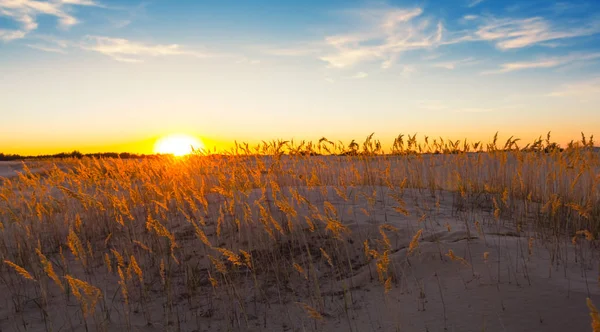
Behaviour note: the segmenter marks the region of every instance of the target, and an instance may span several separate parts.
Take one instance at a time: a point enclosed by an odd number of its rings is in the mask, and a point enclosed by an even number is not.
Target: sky
[[[183,133],[200,137],[207,146],[225,147],[235,140],[252,143],[275,139],[314,140],[324,137],[345,142],[363,139],[372,133],[386,145],[400,133],[488,142],[497,131],[501,137],[516,136],[527,142],[551,130],[553,139],[562,144],[580,137],[580,132],[600,135],[600,4],[596,0],[554,2],[543,0],[460,0],[380,1],[170,0],[130,1],[101,0],[0,0],[0,152],[27,154],[54,153],[78,149],[83,152],[122,151],[150,153],[155,140],[170,133]]]

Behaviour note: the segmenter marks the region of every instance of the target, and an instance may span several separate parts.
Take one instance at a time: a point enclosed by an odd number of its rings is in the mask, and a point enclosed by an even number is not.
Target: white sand
[[[238,288],[247,310],[248,323],[231,321],[223,310],[232,307],[231,300],[222,291],[210,305],[203,299],[188,302],[184,297],[176,299],[179,321],[170,326],[162,326],[162,297],[153,293],[154,302],[149,305],[153,326],[147,326],[141,312],[132,313],[132,323],[134,331],[226,331],[230,330],[251,331],[444,331],[590,331],[590,321],[585,299],[589,296],[600,306],[598,252],[583,241],[577,249],[587,259],[575,261],[575,248],[568,238],[561,239],[562,260],[552,262],[550,255],[552,247],[546,248],[539,239],[534,239],[530,254],[528,245],[529,237],[535,234],[524,231],[518,236],[510,220],[496,221],[489,211],[473,210],[457,211],[453,209],[453,194],[444,191],[438,194],[439,206],[426,190],[406,190],[404,196],[410,216],[401,215],[393,209],[393,204],[384,187],[348,188],[348,193],[379,191],[380,195],[369,217],[358,211],[368,207],[366,199],[360,197],[355,201],[345,202],[330,189],[326,195],[341,213],[341,219],[352,231],[351,235],[340,242],[340,246],[346,246],[357,256],[352,258],[355,270],[348,274],[343,283],[332,277],[324,260],[317,267],[324,307],[322,320],[316,321],[310,318],[296,302],[312,303],[313,299],[305,297],[309,284],[300,276],[283,291],[268,282],[262,283],[262,291],[270,300],[255,299],[255,290],[251,278],[240,275]],[[397,228],[399,232],[388,232],[392,246],[390,253],[390,271],[395,276],[391,291],[387,295],[378,280],[374,261],[369,265],[362,265],[362,240],[369,237],[373,246],[381,237],[378,227],[386,221]],[[33,302],[16,315],[8,305],[12,299],[0,296],[0,331],[44,330],[44,325]],[[189,235],[192,227],[185,222],[172,221],[170,227],[175,230],[182,251],[181,256],[194,260],[200,253],[198,240]],[[114,276],[94,274],[94,283],[107,294],[115,294],[118,290]],[[110,331],[125,330],[119,304],[113,302]],[[418,249],[407,258],[407,246],[418,229],[424,229]],[[469,266],[450,260],[445,254],[450,250],[469,261]],[[318,192],[309,193],[300,188],[301,192],[317,206],[323,198]],[[216,210],[221,197],[213,193],[208,199]],[[62,303],[51,315],[61,316],[65,307]],[[249,232],[262,225],[257,222],[243,230]],[[309,211],[299,211],[299,228],[304,217]],[[310,242],[317,248],[323,245],[317,237]],[[344,299],[343,284],[352,289]],[[77,331],[84,331],[80,321],[74,321]],[[476,231],[475,220],[482,225],[482,234]],[[67,323],[53,325],[69,331]],[[6,294],[5,284],[0,285],[0,294]],[[251,201],[259,197],[255,191],[250,197]],[[76,312],[77,306],[71,305],[67,309]],[[489,259],[484,261],[484,252],[489,252]],[[418,221],[424,213],[427,217],[422,221]],[[208,218],[209,225],[215,221]],[[58,304],[60,296],[55,295]]]
[[[19,172],[23,172],[24,168],[23,165],[23,161],[0,161],[0,177],[8,178],[16,176]],[[51,166],[50,164],[44,164],[37,162],[25,162],[30,169],[31,173],[38,173],[42,172]],[[44,167],[40,166],[44,165]]]
[[[17,174],[16,172],[22,170],[22,163],[19,161],[0,161],[0,177],[9,177],[13,176]]]

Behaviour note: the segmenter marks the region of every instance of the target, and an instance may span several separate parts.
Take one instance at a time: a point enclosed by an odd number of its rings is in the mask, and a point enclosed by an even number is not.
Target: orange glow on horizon
[[[181,155],[191,152],[190,144],[206,153],[228,153],[235,150],[235,142],[241,145],[246,142],[252,150],[264,141],[269,142],[277,140],[275,136],[254,139],[249,135],[238,137],[227,135],[216,135],[204,136],[200,139],[193,131],[186,131],[187,134],[171,134],[167,132],[141,137],[121,137],[122,141],[118,141],[113,135],[106,138],[82,139],[77,141],[64,139],[49,139],[41,141],[31,138],[25,141],[17,141],[15,137],[10,137],[6,140],[0,139],[3,144],[0,148],[0,153],[9,154],[16,154],[24,156],[49,155],[63,152],[68,153],[76,150],[82,153],[120,153],[125,152],[137,154],[169,153]],[[446,132],[433,136],[429,136],[430,144],[436,137],[439,141],[440,136],[445,140],[449,139],[462,141],[466,138],[469,143],[480,141],[484,144],[490,143],[495,132],[483,133],[477,131],[461,134]],[[157,148],[158,144],[164,139],[172,136],[184,136],[192,138],[194,141],[183,141],[183,147],[164,148]],[[546,133],[532,133],[524,131],[510,133],[516,138],[522,138],[518,145],[522,147],[541,136],[545,140]],[[367,135],[358,134],[353,137],[349,135],[325,135],[328,139],[336,143],[340,141],[346,145],[354,138],[361,147]],[[580,132],[575,134],[571,135],[563,133],[552,134],[551,140],[558,143],[565,148],[570,140],[581,141]],[[376,132],[373,138],[380,140],[383,150],[388,152],[396,136],[388,132],[379,134]],[[279,139],[292,140],[296,146],[303,140],[310,141],[316,144],[321,136],[295,136],[289,137],[283,137]],[[498,136],[498,144],[503,145],[510,135],[501,131]],[[425,134],[417,133],[417,143],[424,143]],[[588,138],[592,133],[585,133]],[[194,140],[199,140],[199,144]]]

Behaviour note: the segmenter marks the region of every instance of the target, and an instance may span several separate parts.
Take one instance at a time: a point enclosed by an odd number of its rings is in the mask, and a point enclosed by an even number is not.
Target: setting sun
[[[155,153],[164,154],[172,154],[175,156],[181,156],[189,154],[194,150],[204,150],[204,145],[200,139],[192,136],[181,134],[175,134],[164,137],[160,139],[155,143],[154,150]]]

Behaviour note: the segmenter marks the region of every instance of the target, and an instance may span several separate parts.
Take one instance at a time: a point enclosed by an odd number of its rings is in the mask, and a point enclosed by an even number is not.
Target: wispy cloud
[[[445,110],[449,108],[448,105],[438,100],[424,100],[420,101],[417,101],[417,107],[420,109],[432,111],[436,111]]]
[[[24,38],[27,33],[26,31],[18,30],[14,30],[0,29],[0,41],[2,41],[6,42],[18,39]]]
[[[413,74],[417,72],[417,70],[416,66],[412,65],[403,65],[401,69],[400,75],[405,78],[406,78],[410,77]]]
[[[67,54],[67,49],[74,45],[69,41],[60,39],[50,35],[45,35],[33,34],[29,37],[34,42],[26,44],[27,47],[38,50],[46,52],[54,53]]]
[[[492,74],[497,74],[529,69],[544,68],[550,68],[558,66],[561,64],[561,60],[556,58],[554,59],[547,59],[535,61],[525,62],[516,62],[501,64],[500,69],[494,70],[484,71],[481,73],[485,75]]]
[[[360,79],[365,78],[369,75],[365,72],[360,72],[356,73],[356,74],[351,77],[355,79]]]
[[[466,113],[485,113],[503,111],[508,111],[517,109],[522,107],[522,105],[516,104],[506,104],[500,105],[493,107],[470,106],[456,105],[456,102],[443,102],[439,100],[423,100],[417,102],[417,108],[430,111],[439,112]]]
[[[261,61],[256,59],[250,59],[246,57],[243,57],[238,60],[234,62],[237,64],[244,64],[257,65],[261,63]]]
[[[424,11],[420,8],[407,9],[389,8],[373,9],[358,11],[355,16],[361,28],[356,31],[346,34],[330,35],[325,38],[325,43],[329,50],[319,57],[331,67],[340,68],[350,67],[359,63],[380,61],[383,69],[390,68],[401,53],[412,50],[432,48],[439,44],[442,38],[443,28],[441,22],[432,25],[429,20],[420,17]]]
[[[494,108],[470,107],[472,108],[460,108],[452,110],[455,113],[487,113],[491,112],[498,111],[498,109]]]
[[[120,29],[129,26],[132,22],[132,20],[130,19],[120,19],[122,20],[109,19],[113,28],[116,29]]]
[[[435,54],[431,54],[423,57],[422,59],[424,60],[431,61],[429,60],[434,60],[441,57],[443,55],[439,53],[433,53]]]
[[[216,53],[189,48],[178,44],[160,44],[144,43],[122,38],[117,38],[102,36],[86,36],[78,41],[71,41],[60,39],[50,35],[41,35],[33,34],[30,39],[35,40],[35,43],[26,44],[27,47],[47,52],[67,54],[70,49],[78,49],[100,53],[110,57],[117,61],[129,63],[140,63],[149,57],[174,56],[182,55],[203,58],[219,56],[223,58],[228,58],[232,61],[239,64],[248,64],[255,65],[260,63],[260,60],[252,59],[241,56],[235,56],[223,53]]]
[[[495,42],[496,47],[502,50],[521,48],[530,46],[544,42],[570,38],[586,36],[600,33],[600,22],[594,21],[587,23],[583,22],[579,25],[558,26],[541,17],[530,17],[532,18],[520,19],[509,18],[505,19],[491,19],[479,27],[475,33],[474,40],[483,40]]]
[[[549,96],[556,97],[570,97],[589,98],[591,97],[596,99],[600,98],[600,77],[594,79],[580,82],[570,83],[562,85],[559,89],[547,95]]]
[[[75,5],[80,6],[99,6],[99,4],[90,0],[71,0],[49,1],[21,0],[0,0],[0,16],[8,17],[19,24],[20,28],[12,30],[0,30],[0,40],[7,42],[12,40],[24,38],[28,34],[38,28],[37,17],[43,15],[52,16],[57,18],[59,27],[65,29],[79,23],[79,20],[70,14],[70,7]]]
[[[593,60],[600,59],[600,53],[590,53],[586,54],[575,54],[559,57],[542,58],[534,61],[518,62],[514,62],[501,64],[499,69],[481,72],[485,75],[490,74],[498,74],[529,69],[552,68],[574,63]]]
[[[31,48],[47,52],[64,54],[68,53],[65,50],[65,49],[57,47],[51,47],[46,45],[38,44],[26,44],[26,46]]]
[[[165,45],[161,44],[150,44],[137,42],[122,38],[115,38],[100,36],[87,36],[83,42],[79,45],[83,50],[94,51],[109,56],[115,60],[123,62],[137,63],[143,61],[143,57],[151,57],[175,55],[188,55],[198,57],[208,57],[213,56],[213,54],[185,49],[182,45],[174,44]]]
[[[583,2],[579,3],[569,2],[556,2],[548,9],[558,14],[562,14],[566,12],[571,12],[576,11],[581,12],[586,10],[590,8],[590,3]]]
[[[468,5],[468,7],[472,8],[473,7],[477,6],[478,5],[484,1],[486,0],[472,0]]]
[[[433,67],[442,68],[450,70],[453,70],[460,66],[464,65],[468,65],[477,63],[479,61],[476,61],[474,57],[469,57],[464,59],[452,61],[442,62],[440,62],[432,64]]]
[[[89,6],[101,6],[101,5],[94,1],[90,0],[58,0],[60,1],[56,1],[56,2],[64,4],[80,5]]]
[[[262,48],[261,51],[266,54],[278,56],[300,56],[315,55],[323,51],[319,47],[313,44],[307,44],[305,45],[299,45],[287,47],[270,47]]]
[[[565,43],[555,42],[543,42],[539,44],[539,45],[550,48],[555,48],[562,47],[566,45]]]
[[[72,44],[70,41],[58,38],[52,35],[36,34],[31,36],[32,38],[48,44],[51,44],[61,48],[67,48]]]
[[[477,15],[469,14],[458,16],[464,28],[460,30],[447,30],[441,22],[433,16],[426,14],[422,8],[403,8],[380,6],[381,7],[349,10],[343,12],[348,24],[355,28],[339,34],[326,34],[321,41],[306,42],[290,47],[261,49],[265,53],[280,56],[314,57],[326,63],[329,68],[354,69],[366,64],[379,64],[381,69],[388,70],[396,65],[403,66],[399,61],[406,52],[421,50],[430,51],[429,55],[425,55],[422,60],[430,62],[430,66],[451,70],[479,62],[469,57],[460,60],[431,62],[439,54],[431,52],[441,47],[460,43],[491,42],[501,51],[518,49],[536,45],[555,48],[566,44],[568,39],[592,35],[600,33],[600,22],[584,18],[580,18],[567,24],[560,20],[552,20],[542,17],[517,18],[511,17],[500,18],[488,15]],[[578,60],[570,57],[542,59],[530,62],[516,62],[503,64],[499,69],[486,72],[484,74],[501,73],[532,68],[550,68]],[[473,1],[469,4],[476,5],[483,1]],[[403,76],[410,76],[409,68]]]

